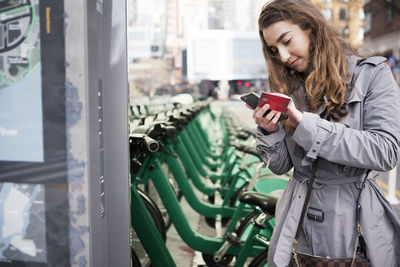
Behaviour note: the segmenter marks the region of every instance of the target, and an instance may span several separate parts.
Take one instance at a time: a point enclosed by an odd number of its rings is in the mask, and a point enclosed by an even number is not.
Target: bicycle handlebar
[[[148,151],[152,152],[156,152],[158,151],[160,147],[159,142],[146,135],[144,135],[143,138],[145,144],[148,150]]]

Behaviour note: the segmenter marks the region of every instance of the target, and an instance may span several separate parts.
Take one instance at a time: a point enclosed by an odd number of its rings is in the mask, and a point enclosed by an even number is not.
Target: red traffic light
[[[237,81],[237,85],[240,86],[242,85],[242,81],[238,80],[240,81]]]
[[[245,85],[246,88],[250,87],[250,83],[248,82],[246,82]]]

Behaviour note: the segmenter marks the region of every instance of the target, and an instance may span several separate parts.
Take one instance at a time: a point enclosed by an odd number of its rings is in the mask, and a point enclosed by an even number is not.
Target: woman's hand
[[[270,133],[277,132],[279,128],[278,120],[281,114],[281,112],[279,112],[272,110],[265,116],[263,115],[266,113],[270,106],[269,104],[266,104],[262,107],[256,107],[256,109],[254,109],[253,116],[254,119],[256,124],[263,128]]]
[[[303,116],[303,113],[296,108],[293,102],[294,101],[291,101],[288,107],[288,110],[286,114],[289,116],[289,123],[292,127],[296,128],[297,126],[300,122]]]
[[[282,113],[272,110],[265,116],[263,116],[269,108],[269,104],[266,104],[262,107],[258,107],[254,109],[253,116],[255,123],[266,130],[271,133],[278,131],[279,127],[278,121],[281,114]],[[286,113],[289,117],[289,123],[292,127],[296,128],[303,116],[302,112],[297,109],[292,101],[289,105],[287,113]],[[246,106],[252,109],[247,103]]]

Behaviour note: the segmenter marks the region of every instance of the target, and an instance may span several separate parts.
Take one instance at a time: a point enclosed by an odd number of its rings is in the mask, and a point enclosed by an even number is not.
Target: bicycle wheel
[[[161,213],[167,230],[168,230],[171,225],[172,222],[166,209],[161,198],[160,198],[156,188],[151,179],[149,179],[149,180],[145,187],[145,191],[147,194],[154,202],[157,206]],[[172,174],[169,169],[165,162],[162,166],[162,167],[168,178],[169,183],[174,191],[179,202],[182,197],[182,192],[179,187],[178,185],[175,181]]]
[[[209,254],[202,253],[202,257],[204,261],[207,265],[209,267],[224,267],[228,266],[231,261],[233,260],[234,256],[230,255],[224,255],[224,256],[220,262],[216,263],[214,260],[214,256]]]
[[[151,266],[151,262],[136,233],[134,229],[132,229],[132,233],[131,242],[132,247],[131,266],[136,267],[147,266]],[[161,214],[157,207],[151,199],[142,191],[138,189],[138,192],[146,207],[152,219],[164,242],[166,241],[166,228]]]
[[[157,229],[158,229],[163,240],[166,241],[166,227],[162,214],[157,206],[153,200],[144,192],[139,189],[138,188],[138,192],[142,199],[151,217],[152,217]]]
[[[267,267],[268,255],[268,248],[266,248],[260,253],[250,262],[249,267]]]
[[[142,267],[141,263],[138,256],[136,254],[133,248],[131,250],[132,255],[131,256],[131,266],[134,267]]]

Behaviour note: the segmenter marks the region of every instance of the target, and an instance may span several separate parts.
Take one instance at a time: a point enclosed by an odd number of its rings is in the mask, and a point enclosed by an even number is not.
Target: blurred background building
[[[337,30],[340,34],[348,40],[350,44],[356,48],[359,48],[362,44],[363,37],[364,33],[364,19],[365,17],[363,7],[365,2],[362,0],[312,0],[311,2],[315,4],[321,11],[325,17]]]
[[[131,96],[146,95],[152,97],[158,94],[173,94],[185,92],[200,95],[215,95],[218,91],[221,98],[251,90],[264,90],[266,85],[267,73],[259,39],[257,22],[262,6],[268,1],[260,0],[128,0],[128,44]],[[382,55],[387,57],[397,80],[400,84],[399,69],[400,47],[400,0],[311,0],[338,31],[345,38],[364,56]]]
[[[364,7],[365,15],[365,29],[363,51],[366,55],[371,54],[384,56],[388,58],[388,62],[396,79],[398,84],[400,84],[400,0],[371,0],[366,2]]]

